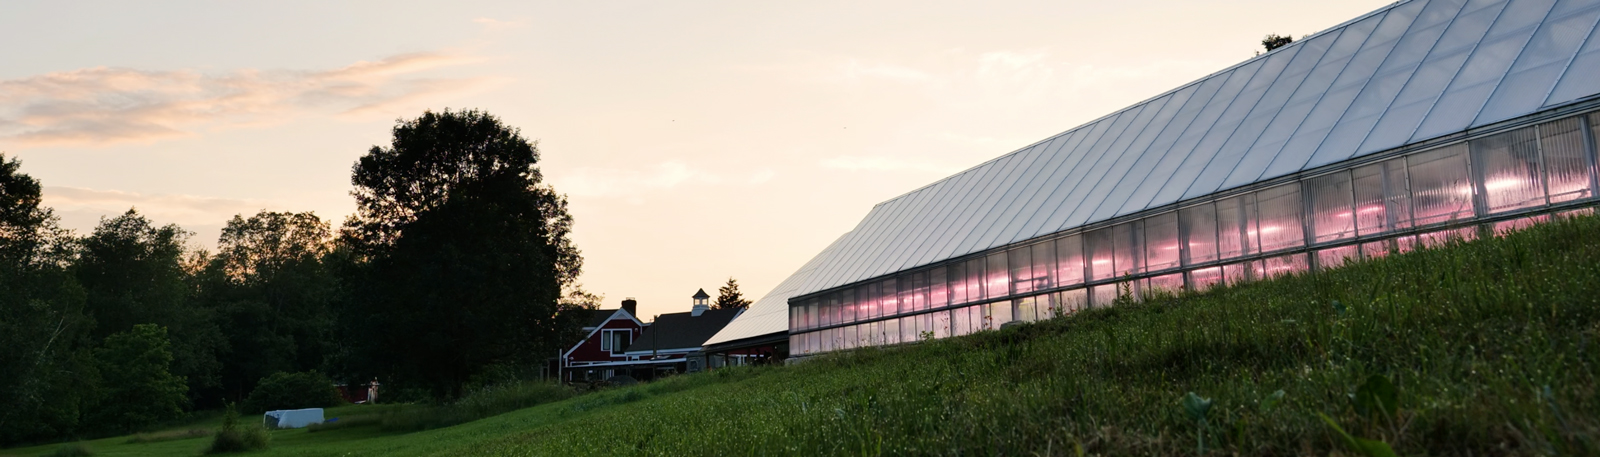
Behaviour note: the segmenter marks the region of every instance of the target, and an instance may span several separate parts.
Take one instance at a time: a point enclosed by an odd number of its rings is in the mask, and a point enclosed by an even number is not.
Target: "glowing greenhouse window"
[[[1412,200],[1415,223],[1424,225],[1468,219],[1473,216],[1473,206],[1474,186],[1470,178],[1465,144],[1458,144],[1420,153],[1407,157],[1407,169],[1411,180]]]
[[[1559,203],[1574,200],[1592,198],[1594,194],[1582,127],[1582,117],[1575,117],[1539,125],[1540,147],[1548,191],[1548,195],[1550,203]]]
[[[1411,217],[1411,201],[1405,158],[1400,158],[1352,169],[1352,184],[1355,201],[1356,227],[1357,233],[1362,236],[1367,236],[1392,232],[1410,227]]]
[[[1057,264],[1055,277],[1056,285],[1061,286],[1069,286],[1083,283],[1085,270],[1083,250],[1082,235],[1073,235],[1059,239],[1055,243]]]
[[[1322,243],[1354,238],[1356,234],[1356,216],[1353,206],[1353,195],[1350,172],[1338,172],[1308,180],[1305,186],[1307,197],[1311,200],[1313,237],[1313,242]]]
[[[1495,213],[1543,205],[1546,204],[1537,137],[1535,127],[1528,127],[1471,141],[1472,164],[1479,168],[1483,180],[1482,189],[1488,211]]]
[[[1112,230],[1108,228],[1087,232],[1084,236],[1084,244],[1085,256],[1088,260],[1088,272],[1089,280],[1095,281],[1109,279],[1115,276],[1113,265],[1113,253]]]
[[[1170,212],[1148,218],[1144,221],[1145,271],[1160,271],[1176,268],[1180,266],[1181,243],[1178,235],[1179,231],[1178,212]]]
[[[1214,261],[1218,260],[1217,223],[1216,207],[1210,202],[1179,210],[1180,233],[1184,243],[1187,247],[1185,265],[1190,265]]]
[[[1302,214],[1304,206],[1301,196],[1300,183],[1291,183],[1256,192],[1259,222],[1258,230],[1262,253],[1303,246],[1305,242]]]

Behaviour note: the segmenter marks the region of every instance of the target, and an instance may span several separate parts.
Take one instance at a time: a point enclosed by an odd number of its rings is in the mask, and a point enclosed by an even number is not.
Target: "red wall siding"
[[[631,320],[621,319],[612,319],[607,322],[589,338],[585,340],[574,350],[568,356],[569,363],[576,362],[601,362],[626,360],[625,356],[611,356],[609,352],[601,349],[601,339],[605,334],[602,330],[611,329],[630,329],[633,338],[637,338],[642,332],[640,327]]]

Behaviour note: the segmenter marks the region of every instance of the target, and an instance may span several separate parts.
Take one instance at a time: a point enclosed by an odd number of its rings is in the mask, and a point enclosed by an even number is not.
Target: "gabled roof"
[[[1101,222],[1415,143],[1572,103],[1600,93],[1599,0],[1410,0],[1396,3],[879,204],[806,277],[793,295],[804,295],[1022,241]]]
[[[585,326],[585,328],[598,327],[609,321],[611,317],[617,310],[591,310],[591,316]]]
[[[566,312],[588,313],[587,324],[583,328],[587,330],[584,336],[572,344],[567,350],[562,352],[562,357],[566,357],[583,344],[591,339],[609,320],[622,319],[630,320],[639,326],[645,325],[625,309],[619,308],[617,309],[605,309],[570,310]]]
[[[627,353],[631,355],[648,354],[655,351],[701,347],[705,342],[723,328],[744,310],[739,308],[730,309],[713,309],[702,312],[698,317],[689,312],[659,315],[628,348]]]

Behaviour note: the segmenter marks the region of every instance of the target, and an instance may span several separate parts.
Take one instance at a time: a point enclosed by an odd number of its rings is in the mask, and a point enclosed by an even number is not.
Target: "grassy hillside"
[[[1596,397],[1600,336],[1600,219],[1587,217],[1544,225],[1512,235],[1366,262],[1330,271],[1100,309],[1039,324],[897,348],[860,350],[779,368],[732,369],[591,394],[443,429],[411,433],[383,432],[376,425],[310,433],[301,430],[276,432],[273,448],[259,455],[930,455],[1193,455],[1201,451],[1219,455],[1380,454],[1385,446],[1403,454],[1600,454],[1600,398]],[[161,444],[89,444],[103,455],[134,455],[136,447]],[[1203,416],[1180,403],[1189,391],[1211,402]],[[53,447],[0,451],[0,455],[37,455]],[[203,440],[160,452],[193,453]]]

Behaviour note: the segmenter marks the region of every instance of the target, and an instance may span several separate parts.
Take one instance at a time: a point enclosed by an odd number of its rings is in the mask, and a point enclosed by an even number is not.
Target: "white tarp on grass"
[[[270,411],[265,413],[263,420],[264,426],[270,429],[275,428],[300,428],[315,424],[324,423],[324,412],[322,408],[311,408],[307,409]]]

